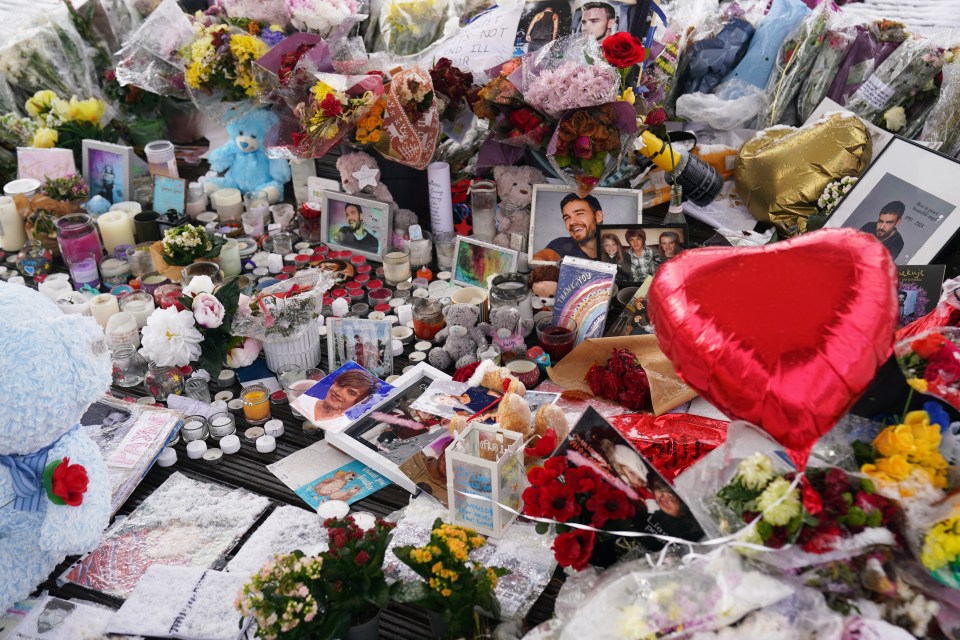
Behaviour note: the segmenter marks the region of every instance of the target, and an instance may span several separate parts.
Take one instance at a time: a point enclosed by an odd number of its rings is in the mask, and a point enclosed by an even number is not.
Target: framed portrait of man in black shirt
[[[373,261],[382,262],[382,255],[391,247],[391,218],[388,204],[377,200],[357,197],[337,192],[323,191],[321,231],[327,245],[333,248],[347,250]]]

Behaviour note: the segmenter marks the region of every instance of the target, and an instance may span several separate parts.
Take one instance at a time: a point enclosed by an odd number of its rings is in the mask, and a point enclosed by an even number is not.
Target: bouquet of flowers
[[[817,205],[820,212],[825,216],[829,216],[834,210],[839,203],[854,186],[859,178],[852,176],[846,176],[838,180],[834,181],[828,184],[817,201]],[[808,223],[808,231],[811,230]]]
[[[939,449],[942,440],[940,425],[931,423],[931,415],[925,410],[906,413],[903,424],[887,426],[868,446],[861,442],[854,442],[854,449],[861,472],[874,481],[882,492],[895,498],[910,498],[921,495],[935,495],[947,486],[947,463]],[[949,422],[943,417],[937,416],[937,422]]]
[[[923,540],[920,558],[922,564],[938,582],[954,589],[960,588],[960,511],[955,503],[950,515],[938,521],[923,534]]]
[[[854,38],[835,74],[827,94],[833,100],[841,105],[845,105],[854,92],[858,90],[875,68],[896,50],[907,37],[906,27],[903,23],[889,20],[879,20],[863,25],[857,25]]]
[[[473,85],[473,73],[465,72],[454,66],[448,58],[440,58],[429,71],[434,90],[446,99],[446,107],[443,111],[442,117],[450,121],[454,121],[463,108],[467,106],[467,97]]]
[[[920,392],[942,399],[955,408],[960,409],[960,345],[960,329],[949,327],[942,327],[925,332],[898,343],[895,347],[895,353],[899,365],[911,387]]]
[[[354,25],[367,17],[362,11],[363,3],[357,0],[286,0],[286,5],[291,17],[291,23],[298,30],[318,34],[326,39],[332,36],[341,25]]]
[[[190,89],[207,95],[221,95],[223,100],[236,101],[256,96],[261,92],[262,88],[254,73],[253,62],[268,52],[269,46],[258,37],[225,24],[215,24],[208,26],[198,24],[195,28],[195,38],[179,51],[185,70],[185,82]]]
[[[44,195],[58,201],[65,201],[86,200],[90,194],[89,189],[82,177],[74,175],[71,175],[60,178],[48,179],[42,184],[40,192]]]
[[[236,335],[251,337],[261,341],[274,336],[288,337],[298,334],[319,317],[323,296],[335,282],[333,276],[328,272],[317,269],[308,269],[299,272],[289,279],[270,286],[258,292],[240,307],[233,321],[232,331]]]
[[[385,109],[380,139],[376,144],[376,149],[387,158],[420,170],[425,169],[435,154],[440,132],[440,115],[444,110],[443,101],[436,95],[430,74],[419,67],[413,67],[394,74],[387,88]]]
[[[570,527],[565,523],[577,523],[600,529],[605,527],[616,530],[635,530],[634,522],[641,520],[645,512],[643,502],[632,502],[624,491],[608,482],[588,466],[571,466],[563,455],[548,458],[541,466],[531,467],[528,471],[529,486],[523,491],[523,513],[528,516],[553,519],[558,533],[553,545],[555,557],[559,565],[579,571],[586,567],[594,552],[599,535],[594,531]],[[537,531],[544,535],[549,527],[544,523],[537,523]],[[610,534],[600,534],[602,542],[612,540]]]
[[[475,115],[479,118],[487,120],[497,142],[514,147],[526,147],[532,149],[541,149],[549,139],[555,125],[556,121],[523,102],[518,86],[522,83],[522,58],[515,58],[486,72],[493,77],[483,86],[475,86],[469,91],[467,99]]]
[[[558,118],[569,110],[602,105],[616,100],[620,95],[620,75],[614,67],[601,59],[599,54],[593,64],[573,59],[562,62],[554,66],[544,65],[538,69],[536,64],[524,64],[527,77],[522,88],[523,99],[530,106],[554,118]]]
[[[425,49],[442,35],[442,27],[446,20],[447,4],[444,0],[387,0],[380,9],[379,24],[380,40],[386,53],[403,56],[419,53]]]
[[[146,326],[142,330],[142,341],[141,355],[159,365],[180,367],[193,363],[216,377],[221,371],[229,350],[239,345],[244,340],[231,334],[232,319],[238,308],[240,296],[238,278],[231,278],[215,291],[210,276],[201,275],[193,278],[176,305],[157,309],[148,317]]]
[[[588,371],[585,378],[593,394],[598,397],[617,402],[629,410],[640,411],[647,407],[650,401],[650,387],[646,372],[640,365],[636,355],[625,349],[616,349],[604,366],[594,364]]]
[[[178,266],[186,266],[200,259],[211,259],[219,256],[220,250],[225,243],[225,239],[221,236],[208,234],[204,228],[200,226],[188,224],[166,230],[162,242],[161,255],[168,264]]]
[[[382,92],[382,84],[377,76],[338,76],[331,74],[317,74],[317,82],[310,88],[308,96],[293,108],[294,115],[299,119],[301,130],[293,134],[292,139],[295,154],[303,158],[321,157],[345,136],[374,108]]]
[[[320,557],[306,557],[302,551],[297,550],[289,554],[278,555],[264,565],[259,572],[251,576],[236,598],[235,606],[244,617],[253,616],[258,628],[258,636],[267,638],[312,639],[318,633],[325,621],[326,604],[321,573],[324,563]]]
[[[409,545],[394,548],[394,555],[426,581],[402,583],[397,595],[397,601],[416,603],[438,614],[448,627],[447,638],[473,638],[479,627],[478,607],[494,619],[500,619],[500,605],[494,592],[499,578],[510,572],[500,567],[483,567],[480,563],[469,561],[470,552],[485,546],[486,540],[471,529],[443,523],[438,517],[433,524],[429,543],[421,547]]]
[[[960,48],[945,52],[944,58],[948,63],[943,66],[943,80],[939,99],[929,114],[923,128],[921,140],[940,143],[939,151],[946,155],[955,157],[960,156]]]
[[[855,31],[852,27],[835,24],[829,24],[819,50],[800,91],[798,101],[798,113],[800,122],[805,122],[826,96],[832,82],[842,61],[855,37]]]

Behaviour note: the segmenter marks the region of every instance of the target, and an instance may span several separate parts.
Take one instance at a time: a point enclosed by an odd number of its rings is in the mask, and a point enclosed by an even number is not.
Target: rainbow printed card
[[[602,337],[606,320],[617,265],[579,258],[566,256],[561,263],[556,297],[553,312],[554,321],[570,316],[576,320],[578,329],[576,345],[586,339]]]

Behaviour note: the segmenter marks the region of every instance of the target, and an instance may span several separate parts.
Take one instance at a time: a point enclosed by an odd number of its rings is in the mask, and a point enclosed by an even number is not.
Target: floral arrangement
[[[160,112],[162,98],[158,95],[132,84],[121,86],[117,80],[115,69],[108,69],[104,74],[103,90],[105,94],[114,104],[119,105],[125,120],[124,124],[134,144],[143,145],[153,140],[165,138],[166,123]]]
[[[907,413],[902,424],[888,426],[880,432],[869,446],[857,441],[854,447],[861,472],[879,484],[882,489],[889,489],[896,497],[909,498],[925,487],[931,486],[940,490],[947,486],[947,463],[939,449],[942,437],[940,427],[936,424],[931,424],[931,416],[926,410]]]
[[[356,0],[287,0],[287,6],[290,13],[292,25],[299,30],[318,34],[326,38],[348,18],[361,19],[366,16],[359,15],[361,10],[361,3]]]
[[[407,55],[420,53],[441,35],[447,9],[447,3],[440,0],[387,0],[380,9],[379,30],[382,43],[388,53],[398,55]]]
[[[479,625],[478,607],[495,619],[499,619],[500,607],[494,591],[499,578],[510,572],[500,567],[485,567],[469,559],[470,552],[485,546],[486,540],[471,529],[443,523],[439,518],[433,523],[429,544],[419,547],[410,545],[394,548],[394,554],[427,582],[404,583],[398,592],[397,599],[402,602],[415,602],[438,614],[449,627],[448,634],[450,638],[473,637]]]
[[[558,534],[552,547],[559,565],[579,571],[586,567],[593,554],[598,535],[595,531],[570,527],[567,523],[578,523],[598,529],[605,527],[620,530],[632,530],[643,503],[634,504],[623,491],[604,480],[592,469],[586,466],[571,466],[565,457],[556,456],[547,459],[542,466],[530,467],[527,475],[530,485],[523,491],[523,511],[525,515],[553,520]],[[537,531],[542,534],[547,532],[548,525],[538,522]],[[609,535],[601,534],[606,539]]]
[[[326,606],[321,575],[323,561],[317,557],[306,557],[302,551],[297,550],[289,554],[276,556],[262,567],[242,588],[235,601],[235,606],[244,617],[253,616],[258,628],[258,636],[264,638],[313,639],[324,621],[323,613]]]
[[[281,86],[286,86],[293,80],[293,73],[301,59],[312,49],[314,45],[308,44],[301,44],[297,49],[282,55],[277,75]]]
[[[225,24],[215,24],[210,26],[197,25],[196,38],[180,50],[180,56],[186,68],[185,79],[188,87],[211,94],[216,91],[222,91],[226,98],[234,101],[257,95],[262,89],[254,74],[254,61],[268,52],[269,46],[257,36],[234,29]]]
[[[603,178],[618,166],[627,137],[635,133],[637,129],[634,107],[622,101],[600,106],[572,111],[561,119],[548,146],[548,153],[551,160],[565,177],[571,177],[578,187],[578,191],[589,193]]]
[[[839,203],[853,187],[859,179],[855,176],[846,176],[838,180],[834,181],[828,184],[817,201],[818,210],[824,215],[829,216]]]
[[[417,74],[398,74],[398,77],[393,80],[400,103],[411,120],[417,120],[430,108],[434,101],[435,95],[432,83],[423,82]]]
[[[928,569],[933,577],[943,584],[955,589],[960,587],[960,512],[954,512],[952,515],[936,523],[924,534],[920,560],[924,567]]]
[[[595,364],[588,370],[585,379],[594,395],[607,400],[616,401],[629,410],[643,410],[650,402],[650,385],[645,371],[640,365],[636,355],[625,349],[616,349],[603,366]]]
[[[917,391],[938,397],[956,407],[960,406],[960,341],[960,330],[952,328],[940,328],[926,332],[897,344],[895,350],[898,363],[906,378],[908,384]]]
[[[329,549],[318,555],[322,561],[321,577],[326,605],[324,620],[315,631],[314,639],[321,640],[330,640],[344,637],[351,626],[369,621],[382,609],[388,606],[391,596],[391,590],[386,581],[382,567],[394,524],[378,519],[373,528],[365,531],[356,525],[352,517],[348,516],[342,519],[329,519],[324,522],[329,538]]]
[[[276,336],[287,337],[298,334],[319,317],[324,293],[329,290],[334,281],[333,276],[328,272],[317,269],[305,269],[289,279],[277,283],[257,292],[249,301],[244,300],[234,318],[232,330],[235,335],[246,336],[261,340]]]
[[[51,90],[40,90],[25,102],[24,107],[27,116],[23,117],[10,113],[0,116],[0,141],[12,147],[27,146],[42,148],[58,147],[71,149],[78,160],[83,139],[114,141],[118,138],[116,132],[112,127],[106,127],[107,104],[96,98],[80,100],[74,95],[67,101]]]
[[[202,226],[188,224],[166,230],[162,242],[162,256],[167,263],[178,266],[186,266],[200,259],[210,259],[219,256],[220,250],[225,241],[222,237],[215,235],[210,236]]]
[[[866,528],[889,527],[896,515],[896,507],[890,500],[877,494],[872,480],[852,477],[840,469],[807,469],[804,491],[793,486],[795,474],[776,475],[771,459],[765,453],[758,452],[739,463],[732,479],[717,494],[719,500],[745,522],[758,521],[742,541],[777,548],[796,541],[804,551],[820,554],[833,550],[838,541],[862,533]]]
[[[473,73],[465,72],[453,66],[452,61],[446,58],[440,58],[429,71],[434,90],[445,98],[447,103],[442,115],[446,120],[454,121],[466,104],[467,97],[473,84]]]
[[[84,200],[90,197],[89,189],[81,176],[70,175],[60,178],[53,179],[47,178],[41,187],[41,193],[54,200],[63,201]]]
[[[511,78],[520,74],[523,58],[514,58],[491,71],[497,74],[483,86],[474,86],[468,93],[467,99],[474,113],[478,118],[492,120],[496,118],[499,112],[499,107],[511,105],[523,105],[522,98],[518,88]]]
[[[572,61],[567,61],[552,69],[547,69],[538,73],[524,89],[523,98],[530,106],[555,118],[560,116],[567,110],[596,106],[615,101],[620,95],[619,90],[620,76],[614,68],[605,64],[590,65]]]
[[[376,103],[379,96],[369,90],[355,95],[348,91],[341,91],[322,81],[318,81],[311,88],[306,100],[297,104],[293,112],[300,120],[302,131],[293,134],[293,142],[302,157],[311,157],[322,155],[331,146],[357,124]]]
[[[357,124],[354,134],[354,141],[361,145],[373,144],[379,141],[381,137],[386,102],[384,99],[380,99],[375,102],[370,110],[362,117],[357,120]]]

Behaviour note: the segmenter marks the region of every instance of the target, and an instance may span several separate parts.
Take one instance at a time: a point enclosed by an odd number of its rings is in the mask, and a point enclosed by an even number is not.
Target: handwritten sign
[[[515,7],[496,7],[480,16],[457,32],[455,37],[446,38],[424,52],[420,57],[421,61],[431,64],[440,58],[449,58],[454,66],[475,73],[480,73],[510,59],[513,55],[516,34],[523,9],[522,5]]]

